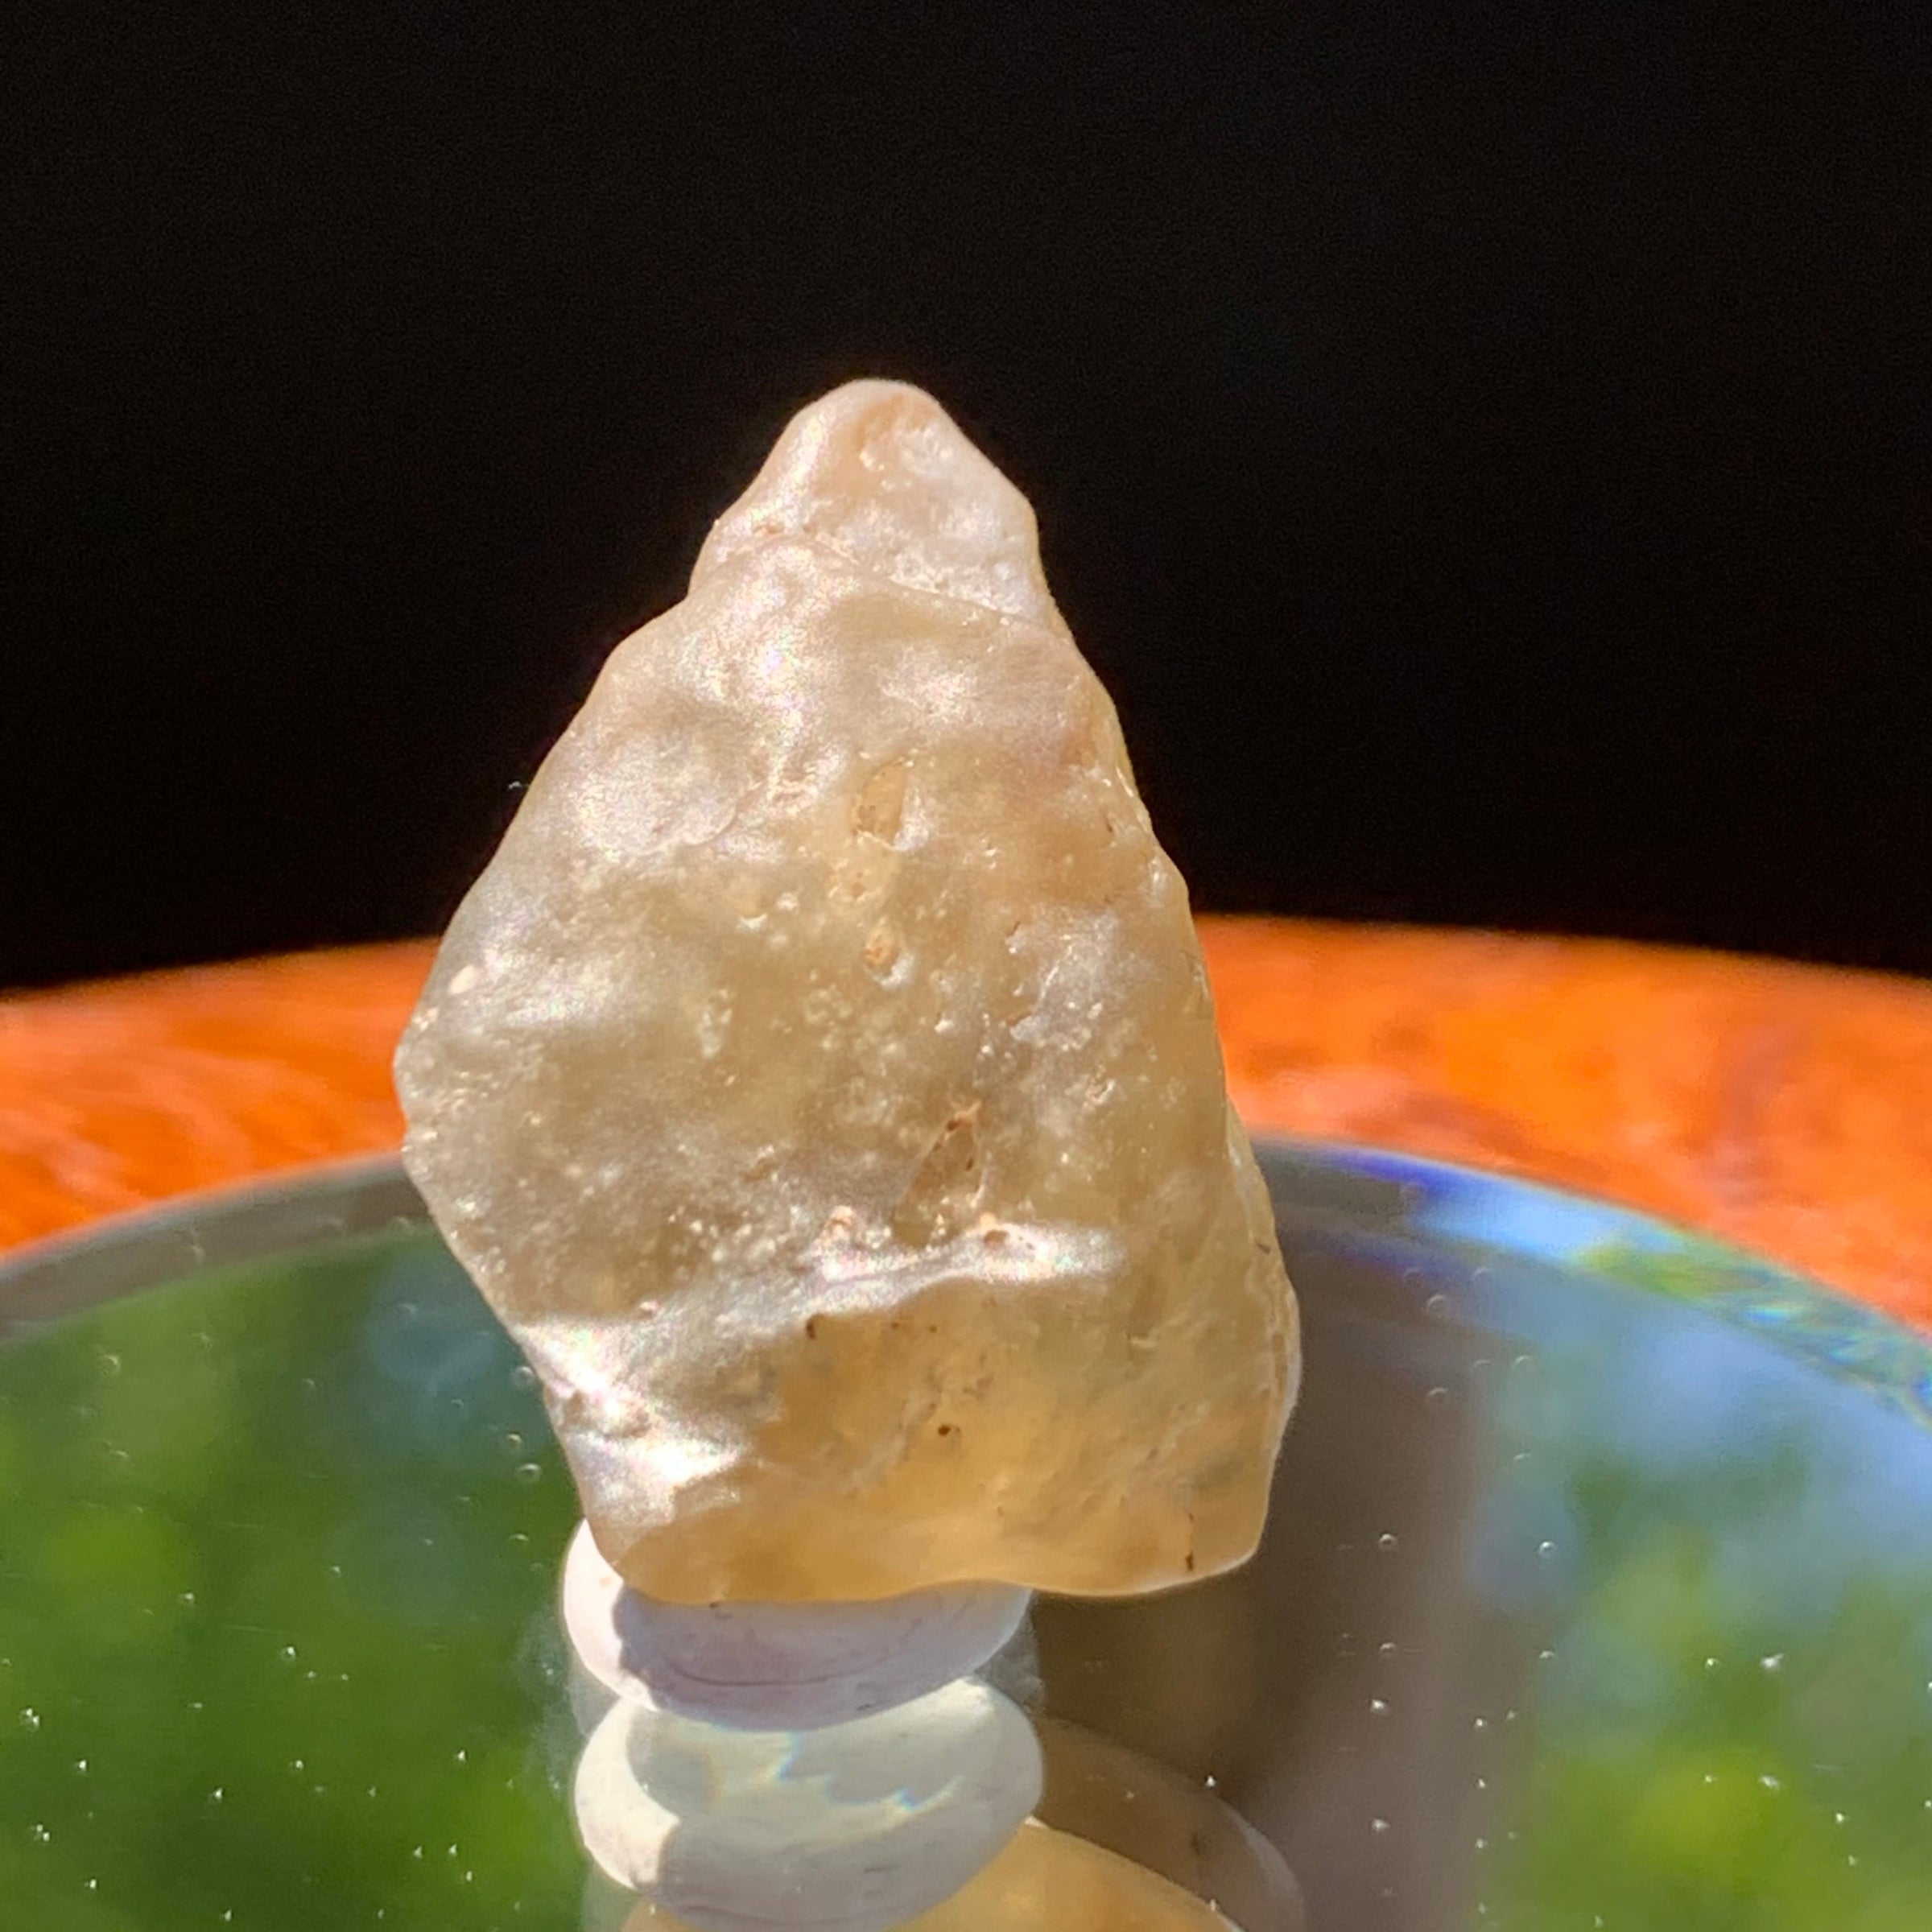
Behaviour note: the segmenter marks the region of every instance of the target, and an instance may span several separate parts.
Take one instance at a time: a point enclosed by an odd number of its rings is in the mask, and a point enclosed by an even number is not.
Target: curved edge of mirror
[[[1522,1179],[1355,1144],[1257,1136],[1253,1145],[1280,1216],[1311,1225],[1409,1241],[1426,1237],[1478,1259],[1484,1249],[1609,1281],[1700,1307],[1835,1375],[1860,1381],[1932,1426],[1932,1337],[1776,1262],[1622,1206]],[[423,1202],[395,1158],[303,1168],[258,1183],[197,1194],[38,1241],[0,1258],[0,1340],[130,1292],[211,1269],[427,1220]]]

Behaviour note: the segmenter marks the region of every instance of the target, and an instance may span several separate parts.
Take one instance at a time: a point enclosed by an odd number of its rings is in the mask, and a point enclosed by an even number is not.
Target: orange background
[[[1200,921],[1236,1100],[1252,1129],[1364,1141],[1527,1175],[1637,1205],[1769,1254],[1910,1319],[1932,1324],[1932,985],[1617,943],[1211,917]],[[193,1190],[396,1146],[401,1125],[389,1081],[389,1055],[432,954],[419,942],[190,969],[0,1000],[0,1247],[15,1245]]]

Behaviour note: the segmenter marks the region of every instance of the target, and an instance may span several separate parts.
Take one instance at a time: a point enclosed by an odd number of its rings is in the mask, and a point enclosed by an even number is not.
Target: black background
[[[626,5],[143,6],[50,2],[19,11],[0,88],[0,341],[5,374],[0,984],[434,928],[447,914],[611,642],[676,597],[699,539],[794,406],[851,374],[894,374],[927,385],[1035,499],[1059,600],[1117,700],[1156,822],[1204,906],[1628,934],[1932,971],[1932,506],[1926,470],[1932,166],[1924,2],[1801,6],[904,6],[894,11]]]

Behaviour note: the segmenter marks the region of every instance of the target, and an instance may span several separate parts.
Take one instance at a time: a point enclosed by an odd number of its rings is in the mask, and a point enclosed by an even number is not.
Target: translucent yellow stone
[[[1299,1364],[1296,1319],[1263,1185],[1230,1107],[1185,887],[1151,833],[1109,702],[1050,599],[1026,502],[920,391],[863,382],[807,408],[704,547],[686,600],[617,646],[453,923],[397,1058],[409,1166],[452,1247],[536,1366],[599,1547],[634,1587],[667,1601],[865,1600],[964,1580],[1099,1595],[1146,1591],[1228,1568],[1252,1552]]]

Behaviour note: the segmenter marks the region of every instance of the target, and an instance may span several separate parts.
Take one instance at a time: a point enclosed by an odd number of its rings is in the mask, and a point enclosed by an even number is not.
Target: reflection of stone
[[[1252,1594],[1274,1641],[1257,1651],[1246,1695],[1269,1722],[1237,1724],[1220,1761],[1247,1814],[1292,1856],[1324,1923],[1426,1932],[1464,1922],[1480,1875],[1479,1839],[1502,1837],[1487,1783],[1501,1790],[1519,1742],[1507,1719],[1521,1684],[1507,1649],[1492,1649],[1471,1616],[1469,1523],[1495,1448],[1484,1377],[1509,1373],[1467,1321],[1466,1287],[1439,1257],[1408,1251],[1428,1274],[1322,1234],[1316,1251],[1326,1289],[1319,1314],[1323,1374],[1310,1381],[1311,1406],[1296,1434],[1294,1465],[1299,1508],[1277,1515],[1264,1550],[1232,1587]]]
[[[588,1852],[606,1874],[702,1932],[767,1932],[779,1926],[811,1932],[887,1932],[950,1896],[990,1861],[1034,1808],[1042,1785],[1039,1746],[1024,1714],[983,1683],[965,1679],[877,1715],[806,1732],[733,1731],[620,1700],[592,1733],[573,1787],[576,1813]]]
[[[902,1932],[1230,1932],[1230,1922],[1197,1897],[1111,1851],[1037,1823],[1029,1823],[1012,1839],[997,1859],[964,1888],[931,1910],[903,1923]],[[623,1932],[682,1932],[678,1919],[657,1905],[646,1902],[624,1923]]]
[[[1201,1780],[1080,1726],[1046,1717],[1033,1730],[1017,1705],[1038,1697],[1037,1662],[1022,1592],[960,1589],[856,1606],[737,1606],[727,1612],[646,1604],[626,1590],[580,1529],[565,1567],[561,1604],[571,1645],[570,1697],[587,1744],[576,1782],[577,1821],[594,1863],[581,1932],[676,1931],[927,1932],[1179,1932],[1236,1923],[1243,1932],[1304,1932],[1302,1897],[1280,1856]],[[909,1695],[920,1678],[968,1667],[1004,1637],[981,1676]],[[665,1709],[666,1659],[676,1666],[675,1694],[708,1704],[709,1719]],[[745,1720],[751,1707],[792,1711],[798,1721],[754,1730]],[[858,1719],[834,1719],[877,1696],[893,1702]],[[1038,1813],[1016,1846],[1011,1835],[1036,1803]],[[641,1658],[625,1639],[642,1627]]]
[[[1004,1585],[960,1585],[869,1604],[675,1605],[653,1603],[628,1589],[598,1551],[587,1525],[580,1525],[565,1563],[562,1601],[564,1620],[574,1653],[592,1676],[615,1696],[726,1725],[772,1730],[805,1729],[848,1721],[918,1698],[976,1670],[1013,1636],[1025,1616],[1030,1593]]]
[[[1299,1888],[1279,1852],[1203,1782],[1080,1726],[1046,1717],[1034,1720],[1045,1756],[1045,1790],[1038,1810],[1042,1823],[1118,1854],[1197,1899],[1210,1899],[1245,1932],[1304,1932],[1307,1918]],[[992,1921],[988,1932],[1006,1923]]]

